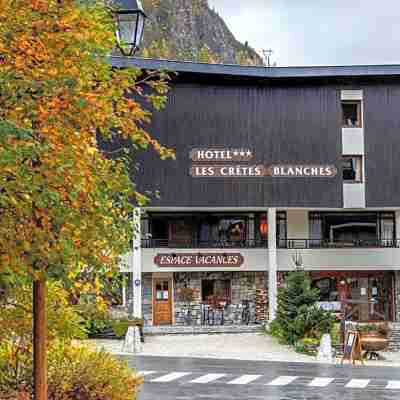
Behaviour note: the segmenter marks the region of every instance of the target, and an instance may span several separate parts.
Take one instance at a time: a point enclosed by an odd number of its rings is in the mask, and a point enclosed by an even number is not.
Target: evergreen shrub
[[[330,333],[335,320],[333,313],[321,309],[316,304],[319,300],[319,289],[311,287],[311,281],[307,273],[300,269],[287,274],[284,285],[278,291],[278,298],[277,317],[270,325],[270,333],[284,342],[293,345],[300,340],[304,338],[314,338],[318,339],[325,333]]]

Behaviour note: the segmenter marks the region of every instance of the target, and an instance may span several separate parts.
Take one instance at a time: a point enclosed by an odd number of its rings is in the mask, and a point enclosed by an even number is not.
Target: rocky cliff
[[[143,0],[143,5],[149,17],[146,23],[143,47],[137,56],[207,62],[233,64],[262,65],[263,61],[259,55],[250,47],[237,41],[221,17],[209,7],[207,0]]]

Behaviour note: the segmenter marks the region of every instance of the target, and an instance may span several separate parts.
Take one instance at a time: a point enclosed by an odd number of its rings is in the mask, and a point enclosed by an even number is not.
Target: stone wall
[[[144,322],[146,326],[153,326],[152,309],[152,273],[143,273],[142,276],[142,311]]]
[[[174,313],[176,325],[201,325],[202,323],[219,325],[222,324],[222,318],[225,325],[234,324],[242,324],[242,317],[243,309],[242,300],[250,300],[250,323],[262,322],[256,320],[256,294],[257,290],[265,288],[267,284],[267,275],[263,272],[183,272],[174,274]],[[223,310],[211,310],[209,307],[202,304],[201,293],[201,287],[203,279],[210,280],[231,280],[231,304],[225,306]],[[179,290],[186,287],[195,289],[195,300],[189,305],[184,302],[178,300],[177,294]]]
[[[395,305],[395,320],[399,322],[400,320],[400,271],[396,271],[395,274],[395,291],[394,295]]]

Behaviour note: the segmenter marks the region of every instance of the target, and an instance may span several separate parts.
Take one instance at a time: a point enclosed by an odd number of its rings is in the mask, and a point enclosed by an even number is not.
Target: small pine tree
[[[298,337],[294,324],[300,312],[304,306],[312,307],[319,299],[319,290],[311,287],[311,281],[307,273],[299,269],[289,273],[285,280],[285,284],[278,290],[278,299],[277,316],[274,322],[280,329],[281,334],[286,341],[291,344],[294,344]]]
[[[297,254],[293,259],[295,266],[295,271],[288,273],[286,277],[284,286],[279,289],[278,294],[278,303],[276,319],[270,324],[270,330],[273,335],[278,337],[283,341],[289,344],[295,344],[299,339],[306,338],[315,338],[319,339],[322,334],[330,332],[336,319],[334,314],[328,311],[324,311],[317,305],[320,295],[319,288],[312,288],[310,276],[303,270],[301,255]]]

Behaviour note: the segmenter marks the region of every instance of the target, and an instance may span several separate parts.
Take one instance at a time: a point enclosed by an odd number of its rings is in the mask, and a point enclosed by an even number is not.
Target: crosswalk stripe
[[[227,374],[208,374],[204,375],[189,382],[192,383],[209,383],[215,381],[220,378],[224,377]]]
[[[138,371],[138,374],[143,376],[147,376],[153,374],[154,374],[158,371]]]
[[[296,378],[297,380],[297,376],[280,376],[267,384],[267,385],[272,386],[284,386],[289,384],[295,380]]]
[[[189,372],[174,372],[151,380],[151,382],[160,382],[158,383],[165,382],[171,382],[182,377],[192,374]]]
[[[260,378],[263,375],[243,375],[241,376],[226,383],[236,385],[244,385],[254,381]]]
[[[189,375],[200,374],[197,372],[164,372],[164,375],[158,377],[148,378],[147,382],[162,383],[172,382]],[[243,374],[227,382],[225,378],[221,383],[232,385],[247,385],[265,376],[263,375],[259,375]],[[191,380],[186,382],[193,384],[205,384],[215,382],[222,378],[227,376],[229,374],[223,373],[208,373]],[[326,387],[336,380],[336,378],[326,377],[310,377],[310,381],[307,384],[308,387]],[[282,375],[265,384],[269,386],[285,386],[294,382],[300,376],[286,376]],[[370,383],[372,379],[350,379],[344,386],[345,388],[358,389],[365,389]],[[400,380],[387,380],[386,386],[381,388],[387,390],[400,390]],[[142,370],[137,372],[141,376],[146,377],[150,375],[160,374],[160,371],[148,370]]]
[[[314,378],[308,385],[308,386],[317,387],[324,387],[328,385],[333,381],[334,381],[334,378]]]
[[[344,386],[347,388],[364,388],[369,384],[370,380],[368,379],[352,379]]]
[[[388,381],[388,383],[386,387],[384,388],[387,389],[393,389],[391,390],[395,389],[400,390],[400,381],[396,380],[391,380],[393,381]]]

